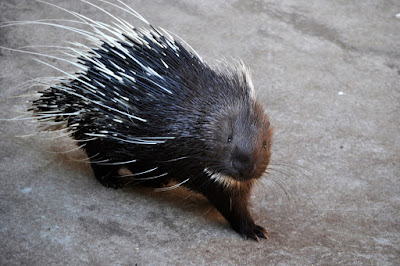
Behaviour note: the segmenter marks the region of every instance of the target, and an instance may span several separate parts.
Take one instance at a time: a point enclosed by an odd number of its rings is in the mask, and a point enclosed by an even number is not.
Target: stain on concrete
[[[122,228],[122,226],[119,222],[109,220],[105,222],[100,221],[93,217],[79,217],[78,219],[80,224],[84,228],[85,232],[91,235],[96,235],[109,237],[112,236],[127,237],[131,237],[132,233]]]

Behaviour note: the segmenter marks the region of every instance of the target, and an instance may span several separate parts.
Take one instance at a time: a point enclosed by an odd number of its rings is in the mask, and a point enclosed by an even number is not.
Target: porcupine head
[[[128,178],[152,185],[166,184],[172,181],[204,195],[228,221],[233,229],[245,237],[255,239],[266,238],[266,230],[255,224],[249,212],[249,196],[254,182],[262,176],[269,164],[272,133],[268,118],[254,96],[253,87],[248,72],[242,64],[225,64],[212,68],[196,54],[189,51],[169,35],[165,35],[154,27],[150,30],[132,29],[125,29],[116,42],[109,37],[106,42],[99,37],[98,47],[78,55],[78,64],[83,70],[73,77],[43,91],[41,98],[33,102],[32,110],[39,121],[48,121],[50,116],[57,126],[65,120],[72,137],[81,143],[90,160],[96,178],[105,186],[118,187]],[[121,167],[128,168],[133,174],[123,177],[118,174]]]
[[[255,225],[248,211],[248,199],[253,183],[263,175],[269,163],[271,154],[272,130],[269,121],[262,108],[254,98],[252,84],[244,67],[236,69],[236,75],[230,75],[229,83],[225,80],[220,86],[228,86],[222,90],[227,92],[225,102],[219,104],[209,116],[209,120],[203,127],[209,130],[208,135],[210,139],[206,140],[205,157],[210,159],[204,171],[214,183],[205,194],[230,223],[233,229],[245,237],[249,237],[258,240],[266,237],[266,232],[262,227]]]

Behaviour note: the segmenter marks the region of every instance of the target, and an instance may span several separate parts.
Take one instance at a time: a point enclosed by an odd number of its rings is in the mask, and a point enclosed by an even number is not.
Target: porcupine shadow
[[[206,227],[213,226],[229,229],[229,226],[221,214],[213,207],[203,195],[193,192],[181,187],[177,187],[171,190],[157,191],[151,187],[143,185],[140,181],[135,181],[125,186],[120,190],[110,190],[116,194],[123,193],[134,199],[147,200],[163,205],[162,209],[167,208],[171,208],[178,209],[187,215],[194,217],[200,217],[204,218],[201,222],[207,224]],[[51,139],[48,144],[48,150],[44,151],[44,155],[56,163],[60,164],[67,171],[74,171],[78,175],[84,178],[89,178],[91,183],[95,185],[94,189],[111,191],[101,185],[95,180],[94,175],[93,171],[90,166],[90,162],[85,152],[81,149],[70,139],[65,137],[55,139]],[[129,170],[123,168],[122,172],[127,175]],[[165,186],[172,186],[176,183],[170,183]],[[44,132],[45,135],[54,135],[48,133]]]

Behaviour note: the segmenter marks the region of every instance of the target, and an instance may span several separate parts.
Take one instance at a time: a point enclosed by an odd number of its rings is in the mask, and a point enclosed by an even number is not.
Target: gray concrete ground
[[[276,131],[271,171],[255,189],[252,198],[252,211],[256,220],[270,230],[270,239],[259,242],[246,241],[231,230],[226,222],[204,198],[181,189],[163,193],[137,187],[115,190],[102,187],[94,178],[89,165],[78,161],[86,157],[81,151],[64,152],[74,148],[70,140],[49,135],[20,138],[15,136],[35,133],[37,125],[26,121],[0,121],[0,265],[94,264],[99,265],[234,264],[243,265],[295,264],[400,265],[400,118],[400,20],[395,17],[400,11],[400,1],[285,0],[281,1],[126,1],[154,24],[170,30],[184,39],[210,62],[219,57],[240,58],[251,68],[258,97],[270,115]],[[25,82],[32,78],[60,74],[23,54],[0,50],[0,118],[11,118],[28,108],[26,101],[35,97]],[[63,40],[82,40],[81,36],[55,28],[35,25],[0,28],[0,46],[15,48],[30,45],[63,45]],[[0,5],[0,21],[6,21],[73,17],[50,6],[33,1],[1,0]],[[51,1],[99,20],[110,21],[98,10],[78,1]],[[114,14],[134,23],[139,22],[114,6],[104,5]],[[53,64],[72,70],[70,66],[48,60]],[[14,98],[21,94],[30,94],[25,97]],[[39,51],[50,52],[46,47]]]

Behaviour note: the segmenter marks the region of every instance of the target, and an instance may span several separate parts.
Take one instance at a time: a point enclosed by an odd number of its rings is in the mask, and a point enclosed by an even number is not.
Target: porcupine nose
[[[233,167],[238,173],[240,177],[245,177],[252,174],[253,168],[253,163],[251,159],[251,156],[244,154],[238,154],[232,158],[232,165]]]

